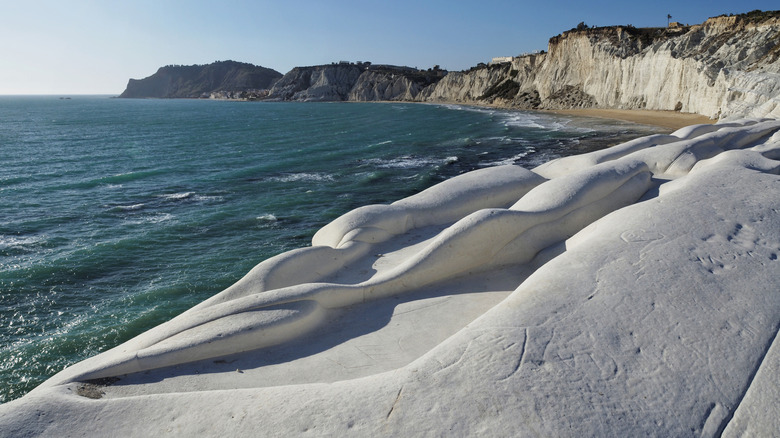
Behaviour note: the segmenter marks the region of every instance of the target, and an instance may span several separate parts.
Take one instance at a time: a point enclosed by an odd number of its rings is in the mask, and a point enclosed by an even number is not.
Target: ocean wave
[[[169,200],[176,200],[187,199],[191,197],[196,193],[193,192],[180,192],[182,193],[178,193],[168,194],[158,195],[159,198],[161,198]]]
[[[24,236],[0,235],[0,250],[14,249],[15,250],[28,250],[32,247],[39,246],[45,244],[47,240],[45,236]]]
[[[221,201],[224,199],[222,196],[216,195],[206,195],[198,194],[195,192],[181,192],[177,193],[158,195],[156,197],[166,201],[174,201],[189,200],[198,202]]]
[[[270,177],[266,181],[279,182],[292,182],[309,181],[313,182],[332,181],[335,179],[332,175],[323,173],[291,173],[278,176]]]
[[[453,104],[436,104],[436,106],[452,110],[459,111],[464,111],[480,113],[489,114],[495,114],[500,111],[495,109],[482,107],[465,105]]]
[[[526,128],[545,129],[549,129],[558,130],[553,128],[554,123],[544,124],[540,122],[540,117],[525,113],[505,113],[505,120],[501,123],[508,127]]]
[[[273,214],[268,213],[270,214],[265,214],[257,217],[256,219],[262,221],[271,222],[275,222],[279,219]]]
[[[383,141],[376,143],[369,144],[367,147],[372,147],[384,145],[389,144],[393,142],[392,140],[385,140],[387,141]]]
[[[133,211],[138,210],[143,208],[147,204],[141,203],[137,204],[127,205],[121,205],[114,207],[118,210],[125,211]]]
[[[124,183],[132,182],[164,174],[168,171],[165,169],[154,169],[150,170],[143,170],[106,176],[102,176],[97,178],[81,181],[75,181],[69,184],[65,184],[61,188],[75,189],[86,188],[91,188],[99,186],[104,186],[112,189],[121,188]]]
[[[479,162],[478,165],[484,167],[489,167],[514,164],[519,160],[524,158],[535,151],[532,149],[527,151],[520,153],[508,158],[499,160],[484,162]]]
[[[175,216],[169,213],[156,213],[154,214],[145,215],[141,216],[137,216],[132,219],[129,219],[124,222],[127,224],[134,225],[147,224],[152,223],[152,224],[165,222],[170,221],[175,219]]]
[[[224,197],[217,195],[194,195],[193,198],[195,201],[204,202],[209,202],[213,201],[215,202],[219,202],[224,200]]]
[[[443,164],[444,163],[449,163],[449,158],[443,161],[440,159],[409,156],[402,156],[391,159],[382,159],[376,158],[363,160],[363,163],[372,165],[378,168],[388,169],[409,168],[417,168]]]

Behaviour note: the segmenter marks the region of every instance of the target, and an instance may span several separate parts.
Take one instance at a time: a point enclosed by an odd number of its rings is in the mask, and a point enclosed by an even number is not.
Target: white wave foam
[[[380,142],[367,145],[370,147],[379,146],[389,144],[393,142],[392,140],[388,140]]]
[[[498,111],[494,109],[472,106],[453,104],[437,104],[437,106],[452,110],[473,112],[489,114],[494,114],[498,112]]]
[[[166,200],[174,201],[185,200],[192,200],[200,202],[215,201],[221,201],[224,199],[222,196],[214,195],[201,195],[194,192],[181,192],[179,193],[157,195],[157,197]]]
[[[153,223],[158,223],[170,221],[175,219],[175,216],[169,213],[157,213],[155,214],[147,215],[135,218],[131,220],[126,220],[125,222],[126,224],[135,225]]]
[[[158,197],[165,199],[171,200],[175,200],[186,199],[191,197],[196,193],[192,192],[183,192],[179,193],[167,194],[162,195],[158,195]]]
[[[415,168],[424,167],[441,164],[441,160],[426,158],[407,156],[403,156],[387,160],[385,159],[368,159],[363,162],[381,168],[391,169],[394,168]]]
[[[159,213],[147,219],[149,220],[146,221],[153,223],[157,223],[172,220],[176,217],[175,216],[171,214],[167,213]]]
[[[270,214],[265,214],[257,217],[256,219],[258,220],[270,222],[275,222],[278,220],[276,216],[273,214],[268,213]]]
[[[291,174],[286,174],[281,176],[277,176],[268,178],[268,181],[279,182],[289,182],[310,181],[314,182],[329,181],[333,181],[334,179],[332,175],[321,173],[293,173]]]
[[[217,202],[222,201],[225,199],[221,196],[213,195],[195,195],[193,198],[194,200],[202,202],[208,202],[213,201]]]
[[[145,205],[144,203],[140,203],[138,204],[129,205],[121,206],[121,205],[116,207],[117,209],[127,211],[137,210],[142,209]]]
[[[552,124],[548,125],[541,124],[538,116],[522,113],[506,113],[506,117],[502,124],[508,127],[533,128],[538,129],[553,129]]]
[[[23,249],[27,247],[38,245],[46,242],[45,236],[30,236],[24,237],[14,236],[0,235],[0,249]]]
[[[511,157],[506,159],[488,162],[479,162],[478,165],[485,167],[491,167],[495,166],[515,164],[516,161],[521,159],[527,156],[535,150],[530,150],[515,155]]]

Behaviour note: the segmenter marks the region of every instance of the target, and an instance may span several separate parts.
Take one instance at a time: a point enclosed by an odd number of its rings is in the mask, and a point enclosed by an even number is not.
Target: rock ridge
[[[246,98],[251,94],[262,95],[261,90],[268,89],[277,80],[282,77],[281,73],[271,69],[246,63],[228,60],[204,65],[170,65],[162,67],[154,74],[143,79],[130,79],[126,89],[119,97],[124,98],[195,98],[210,97],[214,92],[228,98],[242,98]]]
[[[439,81],[447,72],[436,67],[426,70],[419,70],[415,68],[389,65],[375,65],[365,62],[352,63],[340,62],[335,64],[295,68],[281,78],[270,90],[268,98],[272,100],[299,101],[413,101],[423,89]]]

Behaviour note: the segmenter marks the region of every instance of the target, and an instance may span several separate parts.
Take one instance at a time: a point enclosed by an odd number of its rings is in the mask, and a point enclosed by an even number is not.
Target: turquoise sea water
[[[364,204],[393,202],[465,171],[511,162],[530,168],[556,157],[584,152],[659,131],[650,127],[621,122],[454,106],[371,103],[276,103],[185,100],[131,100],[77,96],[65,100],[49,96],[23,97],[0,97],[0,389],[0,403],[18,398],[64,367],[116,345],[172,317],[232,284],[259,262],[280,252],[308,245],[316,230],[341,214]]]

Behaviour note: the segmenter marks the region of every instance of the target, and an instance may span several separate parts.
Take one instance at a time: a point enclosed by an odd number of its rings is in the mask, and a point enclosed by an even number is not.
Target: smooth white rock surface
[[[780,121],[755,119],[681,129],[668,136],[650,136],[590,154],[557,160],[530,171],[510,167],[485,170],[455,178],[415,196],[386,206],[367,206],[346,214],[321,230],[312,246],[265,260],[232,287],[175,318],[111,350],[62,371],[23,398],[0,406],[0,436],[158,436],[162,435],[463,436],[718,436],[763,435],[778,430],[780,388],[776,376],[780,363],[777,337],[780,309]],[[86,379],[117,377],[108,387]],[[90,391],[101,399],[81,397]]]

